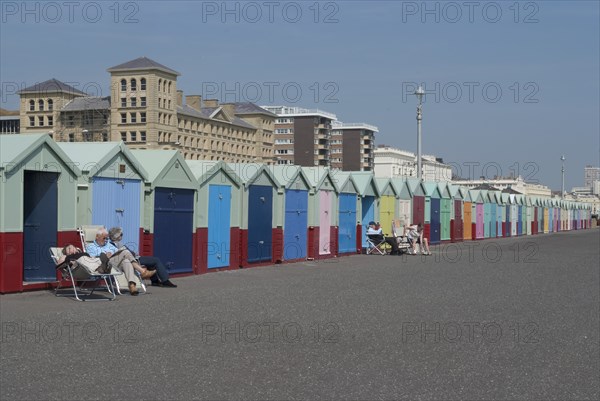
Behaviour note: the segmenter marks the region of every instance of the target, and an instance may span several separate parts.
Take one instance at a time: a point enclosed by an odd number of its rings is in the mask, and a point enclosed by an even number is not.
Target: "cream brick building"
[[[245,162],[274,163],[273,134],[276,115],[251,103],[229,103],[219,105],[218,101],[213,99],[202,101],[201,96],[191,95],[184,98],[183,91],[177,89],[178,72],[145,57],[142,57],[107,69],[111,76],[111,97],[91,97],[55,79],[32,86],[21,91],[20,117],[21,121],[21,134],[49,132],[56,141],[124,141],[130,148],[143,149],[177,149],[188,159],[221,160],[229,162]]]

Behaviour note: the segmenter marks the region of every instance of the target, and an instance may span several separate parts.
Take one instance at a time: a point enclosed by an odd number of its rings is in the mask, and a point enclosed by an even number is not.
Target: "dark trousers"
[[[391,246],[392,250],[391,249],[391,254],[396,254],[399,252],[398,245],[395,238],[391,237],[385,237],[385,239],[383,235],[368,235],[369,239],[373,240],[376,243],[380,243],[384,241]]]
[[[167,269],[160,259],[156,257],[152,256],[140,256],[139,258],[140,264],[144,265],[150,270],[156,270],[157,272],[151,279],[152,282],[157,282],[159,281],[164,283],[169,280],[169,274]]]

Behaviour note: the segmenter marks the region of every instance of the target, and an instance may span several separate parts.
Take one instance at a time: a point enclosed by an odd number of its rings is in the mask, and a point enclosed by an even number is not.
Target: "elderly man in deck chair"
[[[96,234],[95,241],[86,246],[87,253],[93,257],[99,257],[103,260],[108,259],[108,266],[122,270],[129,284],[129,290],[131,295],[138,295],[139,293],[136,287],[134,276],[134,269],[140,272],[142,279],[150,279],[157,271],[150,271],[140,265],[132,254],[127,249],[120,250],[108,241],[109,236],[106,228],[100,228]]]
[[[397,242],[395,238],[391,237],[384,237],[381,227],[377,227],[376,222],[370,221],[368,227],[367,231],[366,233],[368,237],[378,243],[384,242],[390,245],[392,249],[390,255],[400,255]]]

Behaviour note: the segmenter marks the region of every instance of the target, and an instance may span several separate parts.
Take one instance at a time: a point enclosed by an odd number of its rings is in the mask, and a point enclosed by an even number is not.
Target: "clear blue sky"
[[[598,1],[470,2],[343,1],[331,2],[298,1],[216,2],[185,1],[77,2],[71,7],[60,2],[2,2],[2,22],[0,26],[1,108],[18,109],[18,96],[14,94],[14,85],[28,86],[53,77],[95,94],[108,95],[109,77],[106,68],[145,55],[182,73],[177,86],[187,94],[198,94],[227,101],[254,101],[259,104],[284,104],[333,111],[343,122],[366,122],[379,126],[377,142],[416,152],[415,96],[407,96],[414,82],[424,83],[429,96],[424,107],[423,152],[436,155],[460,169],[462,177],[517,173],[560,190],[561,153],[566,157],[566,188],[583,185],[583,166],[600,164],[600,14]]]

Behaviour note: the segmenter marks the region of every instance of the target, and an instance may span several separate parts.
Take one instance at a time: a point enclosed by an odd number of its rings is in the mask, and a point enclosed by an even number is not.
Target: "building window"
[[[74,138],[74,134],[72,133],[70,133],[68,134],[69,142],[73,142],[75,141]]]
[[[47,104],[48,102],[48,110],[51,111],[53,110],[53,101],[52,99],[48,99]]]
[[[170,110],[171,106],[171,100],[168,100],[168,107]]]
[[[48,126],[53,126],[53,116],[49,116],[47,117],[48,121]]]
[[[29,105],[29,110],[31,111],[35,111],[35,102],[34,100],[30,100]]]
[[[108,134],[107,132],[103,132],[102,134],[102,138],[103,142],[107,142],[108,140]]]
[[[136,79],[131,79],[130,81],[131,91],[137,91],[137,83]]]
[[[145,142],[146,140],[146,131],[140,131],[140,141]]]
[[[126,124],[127,122],[127,117],[126,113],[121,113],[121,122],[122,124]]]
[[[121,85],[121,91],[126,92],[127,90],[127,83],[125,79],[123,79],[120,81]]]
[[[158,92],[161,92],[162,86],[162,79],[159,79],[158,82]]]
[[[40,111],[44,111],[44,101],[40,99],[38,102],[38,110]]]
[[[29,118],[29,126],[31,127],[35,126],[35,117],[31,116]]]
[[[146,90],[146,79],[144,78],[143,77],[140,81],[140,88],[143,92],[144,91]]]
[[[68,116],[67,121],[67,126],[69,127],[73,127],[74,125],[74,116]]]
[[[132,99],[131,97],[131,107],[137,107],[137,98],[133,97]]]
[[[135,131],[131,132],[130,133],[130,141],[132,142],[136,142],[137,140],[137,136]]]
[[[146,97],[141,97],[140,101],[140,105],[141,107],[145,107],[146,105]]]
[[[121,107],[127,107],[127,103],[126,98],[121,98]]]
[[[137,113],[130,113],[130,123],[136,123],[137,121]]]
[[[141,112],[140,115],[140,122],[142,123],[146,123],[146,114],[145,112]]]
[[[38,116],[38,126],[44,126],[44,117],[42,116]]]
[[[127,133],[125,132],[120,132],[121,138],[122,141],[125,142],[127,141]]]

